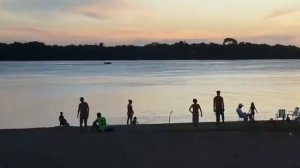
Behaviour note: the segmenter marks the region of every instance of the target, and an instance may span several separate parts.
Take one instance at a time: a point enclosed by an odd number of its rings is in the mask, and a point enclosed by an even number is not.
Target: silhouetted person
[[[113,129],[112,127],[108,127],[106,121],[107,120],[103,117],[102,117],[100,112],[97,113],[97,118],[93,123],[92,130],[96,129],[97,131],[101,132],[105,132],[112,131]]]
[[[130,125],[132,125],[132,120],[134,112],[133,109],[132,104],[132,100],[128,100],[129,104],[127,106],[127,125],[129,125],[129,121],[130,121]]]
[[[254,121],[254,120],[255,110],[257,114],[258,114],[257,110],[253,102],[252,102],[249,110],[250,116],[250,120],[253,121]]]
[[[60,127],[64,127],[69,126],[69,124],[65,118],[64,119],[63,112],[60,112],[59,120],[60,124]]]
[[[225,111],[224,107],[224,103],[223,99],[220,95],[220,91],[215,92],[217,93],[217,96],[214,97],[213,104],[214,111],[216,115],[216,124],[219,125],[220,121],[220,116],[222,116],[222,121],[224,124],[224,111]]]
[[[248,121],[249,115],[246,113],[242,111],[243,104],[240,103],[237,108],[236,111],[241,119],[242,117],[244,121]]]
[[[197,104],[197,99],[193,99],[193,103],[190,107],[189,110],[192,114],[192,121],[195,128],[198,126],[199,120],[199,110],[201,114],[201,118],[202,116],[202,110],[199,104]]]
[[[286,122],[290,122],[291,120],[289,116],[289,113],[286,118]]]
[[[77,117],[77,119],[80,113],[80,127],[82,127],[82,123],[84,122],[84,126],[87,127],[87,122],[89,114],[89,107],[88,103],[84,102],[84,98],[82,96],[80,99],[81,104],[80,102],[78,109]]]
[[[132,121],[133,125],[136,125],[140,123],[137,121],[137,117],[134,117],[133,119],[133,123]]]

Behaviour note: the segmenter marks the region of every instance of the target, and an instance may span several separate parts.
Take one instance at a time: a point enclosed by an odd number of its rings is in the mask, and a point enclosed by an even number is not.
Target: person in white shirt
[[[243,104],[240,103],[237,108],[236,111],[239,117],[239,118],[243,118],[244,121],[248,121],[249,115],[245,112],[242,111]]]

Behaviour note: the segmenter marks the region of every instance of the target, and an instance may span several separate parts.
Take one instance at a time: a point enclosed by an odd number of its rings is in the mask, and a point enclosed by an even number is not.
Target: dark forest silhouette
[[[293,46],[276,45],[272,46],[265,44],[254,44],[246,42],[242,42],[238,43],[235,39],[229,38],[225,38],[223,44],[208,43],[210,44],[202,43],[189,44],[183,41],[178,42],[173,44],[153,43],[142,46],[125,45],[115,46],[106,46],[102,43],[95,45],[69,45],[65,46],[51,45],[46,45],[40,42],[31,42],[25,43],[15,42],[10,44],[0,43],[0,60],[77,60],[178,60],[194,59],[197,60],[212,60],[221,59],[225,60],[236,59],[300,59],[300,48]]]

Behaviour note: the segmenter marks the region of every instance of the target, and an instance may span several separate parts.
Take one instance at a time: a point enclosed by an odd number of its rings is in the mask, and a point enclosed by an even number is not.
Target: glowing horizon
[[[253,2],[253,0],[219,0],[215,1],[203,0],[166,0],[158,2],[147,0],[56,0],[49,1],[41,0],[0,0],[0,36],[1,42],[11,42],[18,41],[22,42],[35,41],[45,42],[47,44],[94,44],[102,42],[108,45],[130,44],[139,45],[147,44],[153,42],[161,42],[172,43],[177,41],[198,42],[210,42],[221,43],[224,38],[229,37],[235,38],[239,41],[244,41],[256,43],[293,45],[300,46],[300,23],[296,21],[300,19],[300,1],[288,0],[264,0]]]

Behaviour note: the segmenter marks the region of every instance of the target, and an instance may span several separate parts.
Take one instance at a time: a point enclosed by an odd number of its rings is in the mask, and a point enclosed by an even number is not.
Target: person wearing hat
[[[236,111],[239,117],[239,118],[243,118],[244,121],[248,121],[248,119],[249,115],[246,113],[242,111],[242,108],[244,105],[240,103],[239,104],[236,110]]]

